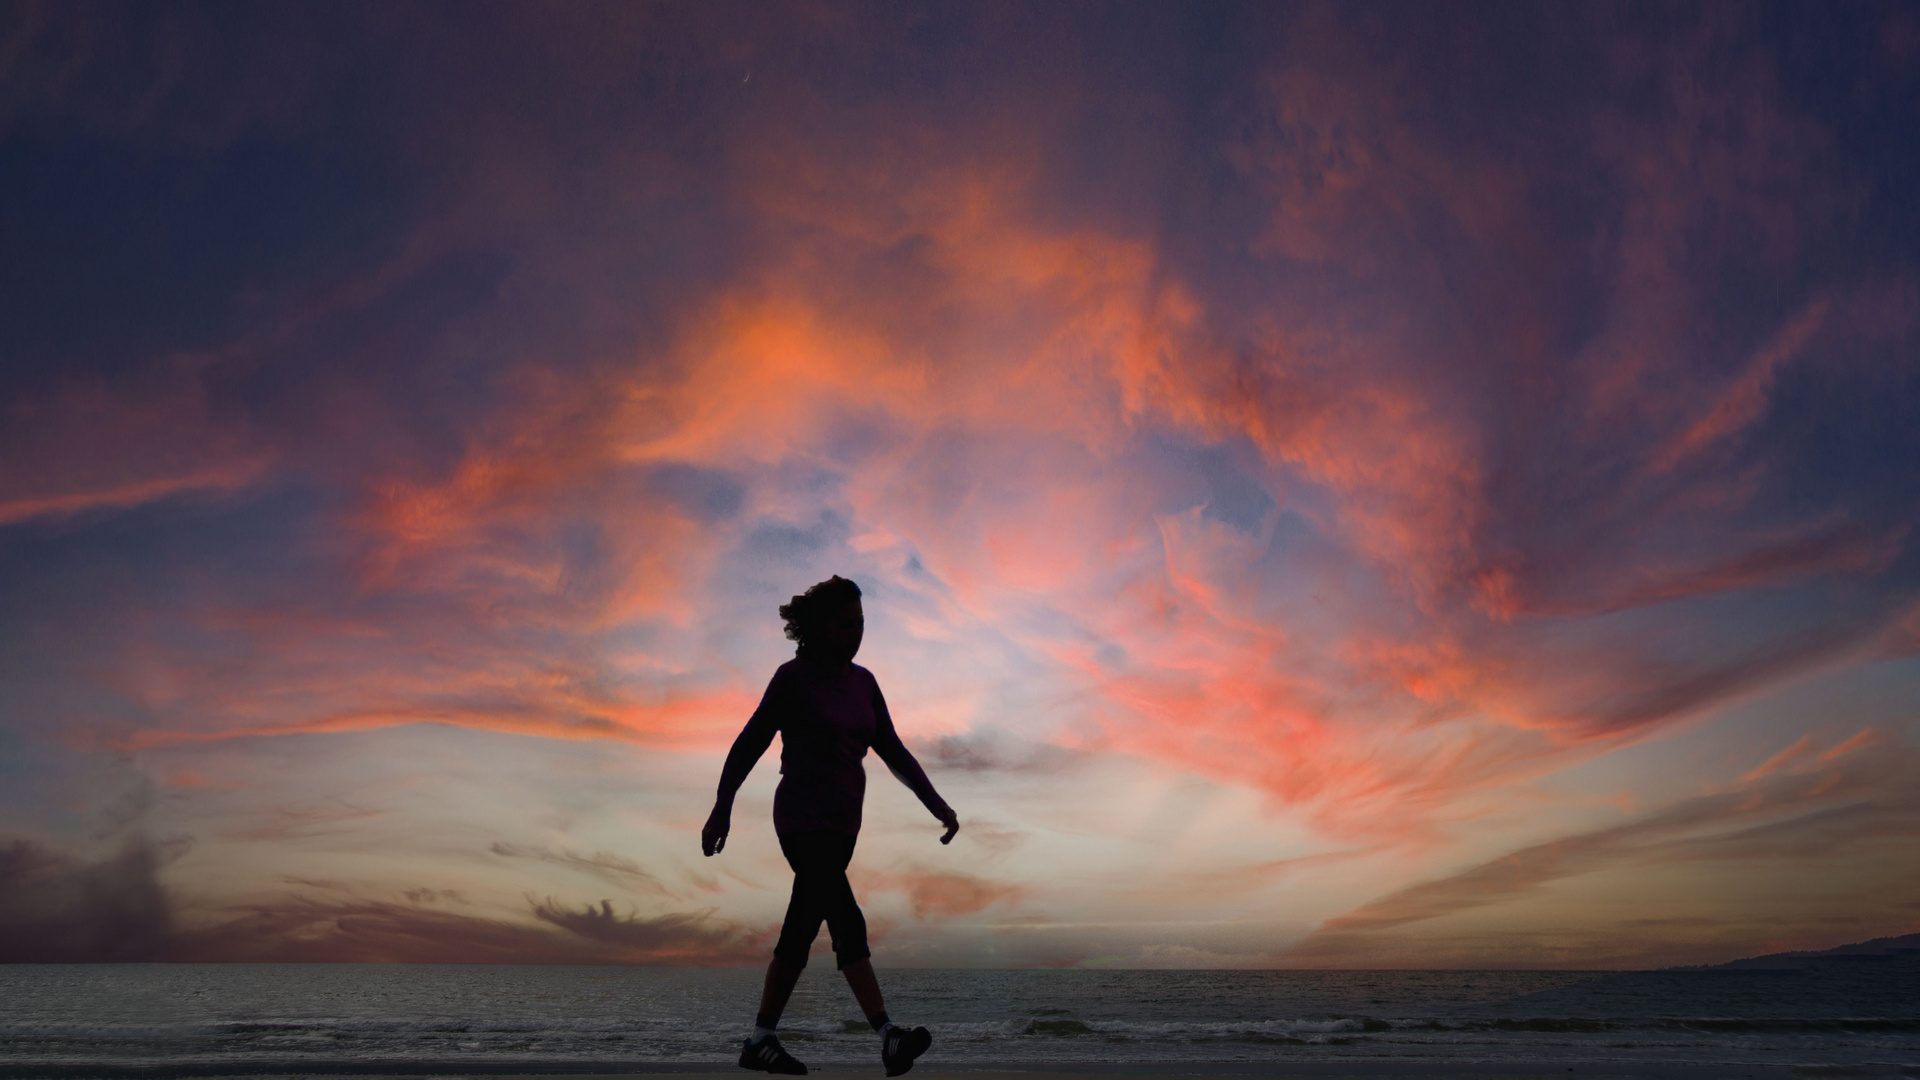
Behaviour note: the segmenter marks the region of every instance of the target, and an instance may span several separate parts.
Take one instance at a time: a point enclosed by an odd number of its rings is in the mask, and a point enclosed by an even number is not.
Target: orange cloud
[[[657,745],[688,740],[710,745],[712,726],[750,713],[757,699],[743,694],[721,694],[667,708],[612,707],[610,716],[505,716],[478,710],[375,711],[341,714],[276,724],[199,731],[143,729],[116,743],[131,750],[248,738],[357,732],[414,724],[436,724],[566,740],[606,740]],[[574,712],[563,699],[541,703],[557,711]]]
[[[1761,415],[1778,370],[1802,352],[1824,323],[1832,302],[1825,296],[1811,301],[1753,356],[1744,373],[1722,393],[1709,411],[1656,453],[1650,466],[1657,472],[1667,472],[1686,459],[1697,454],[1711,444],[1752,423]]]
[[[189,493],[229,494],[245,487],[260,477],[268,464],[264,461],[250,461],[235,465],[215,467],[184,475],[163,477],[122,484],[108,488],[13,500],[0,503],[0,526],[45,517],[65,517],[95,509],[125,509],[156,500]]]
[[[917,920],[944,920],[975,913],[997,903],[1018,901],[1029,892],[1024,886],[993,881],[961,872],[910,870],[902,872],[857,874],[861,888],[878,892],[896,892],[904,894]]]
[[[151,378],[158,386],[136,388],[78,381],[39,396],[0,402],[6,430],[0,437],[0,527],[43,518],[63,518],[93,510],[124,510],[158,500],[187,495],[229,497],[261,481],[276,457],[249,425],[219,414],[209,405],[197,371],[167,370]]]

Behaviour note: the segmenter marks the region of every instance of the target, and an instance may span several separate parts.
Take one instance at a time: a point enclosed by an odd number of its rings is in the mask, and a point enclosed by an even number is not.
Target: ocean
[[[890,1011],[898,1021],[927,1024],[936,1037],[926,1065],[969,1067],[1309,1062],[1362,1059],[1426,1064],[1556,1063],[1914,1065],[1920,1058],[1920,969],[1908,961],[1830,962],[1795,972],[896,970],[880,972]],[[0,1076],[188,1076],[353,1073],[394,1075],[642,1071],[731,1065],[756,1003],[761,970],[610,967],[133,964],[0,966]],[[815,962],[802,981],[781,1030],[790,1051],[813,1066],[873,1065],[875,1040],[830,962]]]

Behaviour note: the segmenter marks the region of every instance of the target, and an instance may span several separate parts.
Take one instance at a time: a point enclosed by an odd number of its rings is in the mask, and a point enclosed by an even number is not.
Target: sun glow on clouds
[[[1256,46],[1223,58],[1209,28],[1158,10],[1127,29],[1016,25],[957,13],[930,45],[906,15],[826,23],[775,12],[744,38],[675,14],[623,15],[644,25],[487,22],[424,49],[430,71],[393,70],[391,116],[353,114],[325,73],[279,84],[210,128],[166,95],[145,138],[211,145],[210,176],[268,145],[376,173],[413,217],[341,214],[337,236],[225,240],[196,286],[223,315],[122,331],[116,360],[76,359],[88,337],[54,317],[5,402],[0,568],[18,584],[5,732],[42,776],[9,800],[0,955],[731,962],[762,955],[787,883],[767,820],[773,763],[747,785],[726,855],[703,862],[695,840],[722,754],[785,653],[773,607],[834,571],[868,590],[866,652],[904,732],[968,827],[941,850],[911,798],[876,776],[857,868],[883,956],[905,963],[1524,964],[1670,963],[1908,929],[1915,839],[1912,507],[1914,266],[1836,263],[1828,234],[1847,235],[1833,131],[1769,71],[1776,42],[1713,17],[1644,37],[1620,26],[1512,40],[1467,22],[1395,32],[1322,9],[1220,16]],[[133,107],[119,86],[42,80],[32,123],[77,129]],[[1523,72],[1544,48],[1579,74],[1549,94],[1515,96],[1500,63],[1463,70],[1421,35],[1470,38]],[[1817,863],[1832,885],[1785,908],[1743,898]],[[1674,930],[1630,928],[1619,903],[1661,911]],[[443,138],[442,157],[381,153]]]

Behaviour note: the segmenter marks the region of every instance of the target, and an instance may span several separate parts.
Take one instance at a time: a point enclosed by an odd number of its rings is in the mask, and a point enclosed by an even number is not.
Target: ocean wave
[[[1319,1037],[1422,1032],[1483,1033],[1598,1034],[1656,1031],[1738,1034],[1845,1033],[1920,1034],[1920,1017],[1526,1017],[1380,1018],[1369,1016],[1283,1018],[1213,1022],[1191,1021],[1154,1022],[1062,1016],[1057,1014],[929,1025],[947,1038],[966,1040],[1005,1039],[1042,1040],[1119,1039],[1133,1041],[1311,1041]],[[425,1019],[379,1021],[326,1018],[171,1025],[0,1024],[0,1047],[27,1041],[121,1042],[150,1040],[247,1043],[304,1039],[364,1039],[368,1041],[550,1039],[653,1037],[733,1032],[737,1019],[697,1022],[689,1018],[671,1017],[639,1020],[577,1020],[561,1024],[520,1021],[488,1023]],[[790,1037],[815,1039],[872,1034],[864,1019],[790,1021],[781,1030]]]

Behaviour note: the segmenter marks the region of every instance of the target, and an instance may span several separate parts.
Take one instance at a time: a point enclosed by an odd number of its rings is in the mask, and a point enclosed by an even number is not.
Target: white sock
[[[756,1044],[775,1034],[775,1030],[771,1028],[759,1027],[756,1026],[748,1042]]]
[[[894,1029],[896,1025],[890,1020],[880,1028],[877,1033],[883,1041],[887,1038],[889,1032]]]

